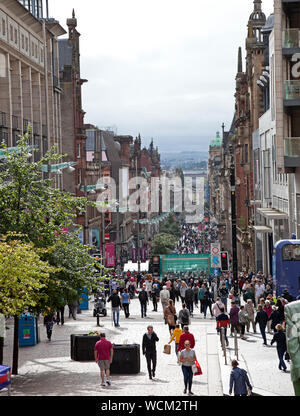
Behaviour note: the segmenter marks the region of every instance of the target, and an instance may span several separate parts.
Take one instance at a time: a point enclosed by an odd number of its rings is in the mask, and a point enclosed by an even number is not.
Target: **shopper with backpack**
[[[184,302],[182,306],[182,310],[180,310],[178,317],[178,321],[181,325],[182,330],[185,325],[189,325],[190,321],[190,314],[187,308],[186,307],[185,303]]]

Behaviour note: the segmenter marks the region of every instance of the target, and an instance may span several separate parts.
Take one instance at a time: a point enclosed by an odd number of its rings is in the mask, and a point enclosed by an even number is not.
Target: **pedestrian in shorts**
[[[95,345],[94,350],[94,354],[95,360],[99,367],[100,368],[101,386],[105,387],[111,385],[110,374],[110,366],[112,362],[113,358],[113,354],[114,352],[112,343],[106,339],[105,333],[100,333],[100,340]],[[106,377],[106,383],[105,380],[105,375]]]

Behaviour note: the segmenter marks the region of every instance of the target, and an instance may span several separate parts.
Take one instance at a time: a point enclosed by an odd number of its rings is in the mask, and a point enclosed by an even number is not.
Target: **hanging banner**
[[[115,244],[113,243],[107,243],[106,246],[106,266],[109,267],[115,267]]]
[[[211,243],[210,247],[211,261],[211,267],[217,269],[217,268],[221,268],[221,264],[220,247],[220,243]]]

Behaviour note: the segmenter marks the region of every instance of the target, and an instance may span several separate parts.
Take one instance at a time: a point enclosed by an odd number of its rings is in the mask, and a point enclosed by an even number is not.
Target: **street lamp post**
[[[235,166],[234,159],[233,146],[230,147],[231,158],[230,173],[231,195],[231,206],[232,228],[232,261],[233,273],[234,293],[235,297],[238,297],[239,290],[238,281],[238,271],[237,248],[237,236],[236,234],[237,230],[236,205],[236,195],[235,172]]]

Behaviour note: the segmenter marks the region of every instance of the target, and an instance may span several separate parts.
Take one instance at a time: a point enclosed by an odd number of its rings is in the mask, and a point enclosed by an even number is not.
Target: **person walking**
[[[269,300],[266,300],[265,303],[264,310],[267,314],[268,316],[267,327],[267,331],[270,335],[271,333],[271,325],[272,323],[270,319],[270,316],[273,310]]]
[[[182,370],[184,378],[184,384],[185,388],[183,393],[186,394],[188,388],[188,395],[191,396],[195,394],[192,392],[193,374],[192,367],[196,362],[197,358],[195,352],[191,347],[191,345],[190,341],[186,340],[184,343],[184,348],[180,353],[180,361],[182,365]]]
[[[107,301],[110,302],[111,302],[113,318],[114,323],[115,327],[120,327],[119,322],[120,308],[122,309],[120,296],[119,298],[117,289],[114,289],[111,295],[109,296]]]
[[[226,287],[225,283],[222,283],[221,288],[219,290],[219,296],[221,300],[225,307],[225,311],[227,312],[227,301],[229,294],[229,292],[227,288]]]
[[[181,281],[180,291],[180,295],[182,304],[185,303],[185,291],[187,290],[187,286],[185,282],[186,281]]]
[[[74,303],[69,304],[69,319],[71,315],[74,320],[78,319],[77,318],[77,310],[80,305],[80,303],[78,299],[76,299],[72,302]]]
[[[164,318],[167,325],[168,323],[170,336],[172,335],[172,332],[175,328],[177,318],[176,315],[176,309],[175,307],[172,299],[169,299],[168,306],[165,308],[164,313]],[[176,320],[175,318],[176,316]]]
[[[263,345],[267,345],[267,341],[265,331],[268,319],[268,315],[267,314],[263,309],[262,305],[258,305],[257,310],[258,310],[255,321],[255,324],[259,324],[260,331],[264,342],[263,341]]]
[[[202,284],[199,290],[198,294],[198,298],[200,302],[200,313],[203,313],[204,309],[204,304],[203,302],[204,294],[206,290],[206,285],[204,284]]]
[[[144,334],[142,342],[142,351],[146,358],[149,377],[149,379],[151,379],[156,376],[155,375],[157,360],[156,344],[159,340],[159,339],[156,334],[153,330],[153,327],[154,326],[150,325],[146,328],[148,332]]]
[[[245,305],[245,311],[248,317],[247,324],[246,323],[247,331],[248,333],[250,329],[250,323],[252,324],[252,328],[254,333],[256,333],[255,316],[255,310],[254,305],[252,299],[248,298],[247,303]]]
[[[147,316],[147,304],[149,304],[148,293],[147,295],[146,286],[147,285],[143,284],[142,289],[139,294],[138,297],[140,302],[141,310],[141,316],[142,318],[146,318]]]
[[[219,297],[217,297],[215,302],[212,307],[212,311],[215,318],[221,313],[221,310],[219,309],[223,308],[225,311],[225,307],[224,305],[221,301]]]
[[[276,306],[274,304],[272,307],[272,313],[270,315],[268,322],[271,321],[270,329],[274,331],[274,333],[277,332],[276,327],[281,321],[281,317],[279,311],[278,311]]]
[[[233,390],[234,392],[234,396],[247,396],[248,394],[248,387],[251,392],[252,392],[252,386],[249,380],[246,370],[238,368],[239,362],[238,364],[237,360],[232,360],[232,370],[230,376],[229,391],[229,395],[231,395]]]
[[[181,329],[179,324],[176,324],[173,333],[169,342],[170,345],[172,341],[175,340],[175,351],[177,359],[178,364],[180,363],[179,360],[178,353],[178,349],[180,338],[183,332],[183,330]]]
[[[281,324],[277,324],[276,327],[276,331],[271,342],[271,345],[276,342],[276,344],[277,352],[279,360],[279,370],[286,372],[287,368],[283,357],[287,350],[286,335],[283,327]]]
[[[178,317],[178,321],[181,325],[182,330],[184,326],[189,325],[190,321],[190,314],[186,307],[185,303],[183,303],[182,306],[182,310],[180,310]]]
[[[238,334],[240,332],[239,321],[239,317],[238,312],[239,314],[239,308],[236,304],[235,301],[231,301],[231,308],[229,314],[230,316],[231,332],[230,336],[232,337],[234,333],[235,329],[236,330]]]
[[[128,289],[125,288],[123,291],[122,295],[121,293],[122,303],[122,307],[124,311],[125,314],[125,318],[129,318],[130,315],[129,310],[130,300],[130,296],[128,292]]]
[[[170,293],[166,286],[163,286],[163,290],[160,293],[160,299],[162,304],[163,310],[163,314],[165,309],[168,305],[168,302],[170,298]]]
[[[189,341],[190,343],[191,348],[194,348],[195,346],[195,339],[193,334],[189,332],[189,328],[187,325],[183,327],[183,332],[181,335],[179,340],[178,351],[180,351],[184,349],[184,345],[185,341]]]
[[[153,306],[153,312],[157,312],[157,308],[158,304],[157,303],[160,297],[159,296],[159,290],[156,283],[154,283],[152,287],[151,295],[150,296],[152,300]]]
[[[194,303],[196,308],[198,308],[198,297],[199,289],[198,282],[195,282],[197,283],[193,286],[192,290],[193,288],[194,296]]]
[[[46,327],[46,332],[48,340],[51,341],[52,333],[54,324],[56,321],[55,313],[49,309],[49,311],[44,317],[44,324]]]
[[[240,335],[241,339],[245,340],[247,339],[245,336],[245,330],[248,320],[248,316],[245,310],[245,306],[243,305],[241,305],[238,313],[239,321],[239,326],[241,331]]]
[[[113,356],[114,352],[112,343],[106,339],[105,333],[100,333],[100,340],[95,344],[94,351],[94,355],[95,361],[98,365],[100,369],[101,385],[103,387],[111,385],[110,374],[110,366],[113,360]],[[106,377],[106,383],[105,380],[105,375]]]
[[[202,299],[203,305],[204,320],[205,318],[206,320],[207,309],[209,308],[211,316],[212,317],[213,317],[212,306],[212,302],[213,296],[208,287],[207,287],[204,293],[203,300]]]
[[[227,336],[227,326],[229,329],[230,325],[230,319],[228,314],[226,312],[225,314],[225,309],[224,307],[220,307],[220,312],[217,316],[216,318],[216,322],[217,326],[216,327],[217,331],[220,335],[220,341],[222,346],[222,328],[224,328],[224,339],[227,347],[229,344]]]
[[[193,312],[194,294],[193,290],[190,283],[188,286],[185,292],[185,302],[186,306],[190,313],[190,316],[193,316]]]

